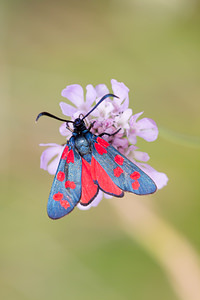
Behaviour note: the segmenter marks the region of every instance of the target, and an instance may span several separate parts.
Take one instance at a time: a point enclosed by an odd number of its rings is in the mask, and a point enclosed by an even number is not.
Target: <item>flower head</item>
[[[167,176],[163,173],[158,172],[146,163],[149,159],[149,155],[147,153],[139,151],[136,145],[138,136],[149,142],[156,141],[158,134],[158,129],[156,124],[152,119],[146,118],[139,119],[143,112],[132,115],[132,109],[129,108],[129,90],[125,84],[114,79],[111,79],[112,92],[120,98],[108,98],[104,101],[93,111],[86,117],[86,123],[90,124],[95,121],[94,126],[90,129],[93,134],[98,135],[104,132],[112,134],[119,130],[119,132],[112,136],[105,135],[104,139],[117,149],[121,153],[125,155],[149,175],[154,181],[159,189],[166,185],[168,180]],[[68,99],[72,103],[70,104],[63,102],[60,103],[61,110],[64,115],[70,117],[72,121],[77,118],[81,114],[86,115],[102,96],[109,93],[109,90],[105,84],[100,84],[94,87],[90,84],[86,86],[86,95],[84,99],[84,90],[79,84],[74,84],[68,86],[62,90],[62,96]],[[47,171],[51,174],[55,174],[57,169],[58,165],[64,146],[53,144],[40,144],[41,146],[45,146],[49,147],[42,153],[40,167]],[[81,209],[88,209],[92,206],[97,206],[103,197],[111,197],[100,190],[95,199],[86,207],[80,204],[76,205]],[[70,138],[71,132],[67,130],[64,122],[60,127],[60,133],[68,139]]]

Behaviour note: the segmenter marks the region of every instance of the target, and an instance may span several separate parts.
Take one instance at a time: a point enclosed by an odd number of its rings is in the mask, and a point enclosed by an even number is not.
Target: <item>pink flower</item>
[[[115,135],[110,137],[105,135],[104,138],[120,152],[125,155],[149,175],[154,180],[159,190],[166,185],[168,180],[166,174],[157,171],[145,162],[149,161],[149,156],[147,153],[139,151],[136,145],[138,136],[149,142],[156,141],[158,134],[158,129],[156,123],[151,119],[147,118],[137,119],[144,113],[142,112],[132,115],[132,109],[129,108],[129,89],[125,85],[125,84],[114,79],[111,79],[112,92],[120,98],[109,98],[100,105],[85,119],[88,124],[95,122],[91,132],[96,135],[106,132],[111,134],[120,129],[120,131]],[[86,86],[86,95],[84,100],[84,92],[82,87],[77,84],[73,84],[66,87],[62,92],[62,96],[68,99],[73,105],[63,102],[60,103],[61,110],[64,115],[69,117],[73,120],[81,114],[85,115],[100,98],[101,97],[109,93],[109,90],[105,84],[100,84],[94,87],[90,84]],[[41,156],[41,160],[40,167],[53,175],[56,171],[64,146],[53,144],[40,144],[40,146],[45,146],[50,147],[44,150]],[[96,198],[87,207],[83,206],[79,203],[77,207],[83,210],[88,209],[93,206],[97,206],[104,196],[106,198],[111,197],[100,190]],[[64,122],[60,127],[60,133],[68,139],[70,138],[71,132],[67,130]]]

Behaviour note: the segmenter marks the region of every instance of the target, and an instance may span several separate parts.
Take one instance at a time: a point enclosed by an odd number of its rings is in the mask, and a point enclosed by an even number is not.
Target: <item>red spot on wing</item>
[[[67,157],[67,163],[71,163],[69,162],[74,163],[74,153],[72,149],[71,149],[68,154]]]
[[[66,209],[69,207],[70,207],[70,205],[68,201],[63,199],[63,194],[59,192],[55,194],[54,193],[53,198],[55,201],[59,201],[60,205]]]
[[[117,164],[122,165],[123,165],[124,159],[121,155],[116,155],[114,159]]]
[[[67,147],[66,145],[62,154],[61,159],[66,159],[69,149],[68,145]]]
[[[65,173],[61,171],[60,170],[57,174],[57,178],[59,181],[63,181],[65,178]]]
[[[138,190],[140,185],[138,181],[139,180],[135,180],[132,184],[132,188],[135,190]]]
[[[141,175],[140,174],[139,172],[135,171],[130,175],[130,176],[131,179],[135,180],[139,179]]]
[[[68,201],[66,200],[60,200],[60,205],[66,209],[69,207],[70,207],[70,205]]]
[[[123,192],[122,191],[112,180],[106,172],[101,166],[95,159],[96,158],[92,157],[91,164],[91,168],[93,180],[98,182],[99,186],[107,193],[109,193],[118,196],[122,195]]]
[[[59,192],[53,195],[53,199],[56,201],[59,201],[63,199],[63,194]]]
[[[69,188],[74,189],[76,188],[76,184],[72,181],[66,181],[65,184],[65,188]]]
[[[81,175],[82,192],[80,202],[81,204],[86,205],[90,203],[91,201],[95,196],[97,194],[98,186],[95,184],[94,183],[91,172],[91,167],[89,163],[85,160],[82,157],[82,177]]]
[[[105,148],[109,146],[109,143],[103,139],[99,137],[97,137],[97,141],[101,146],[105,147]]]
[[[97,143],[95,143],[95,148],[100,155],[104,155],[102,154],[107,153],[107,150],[101,145]]]
[[[119,167],[118,167],[113,170],[114,174],[115,177],[119,177],[123,172],[123,170]]]

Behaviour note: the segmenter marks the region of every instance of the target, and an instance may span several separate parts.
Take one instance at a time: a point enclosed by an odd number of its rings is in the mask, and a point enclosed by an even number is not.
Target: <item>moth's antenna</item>
[[[119,98],[119,97],[113,94],[107,94],[105,95],[104,95],[94,107],[82,118],[82,120],[86,118],[91,112],[95,110],[97,106],[107,98],[110,97],[114,97]]]
[[[72,121],[66,120],[58,117],[54,115],[47,112],[42,112],[39,114],[38,115],[36,119],[36,123],[40,117],[43,116],[47,116],[58,120],[61,121],[68,123],[75,123]]]

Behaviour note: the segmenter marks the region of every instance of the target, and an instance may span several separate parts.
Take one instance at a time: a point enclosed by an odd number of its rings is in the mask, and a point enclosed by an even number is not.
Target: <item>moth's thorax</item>
[[[90,153],[91,152],[90,147],[90,145],[88,139],[83,135],[78,135],[75,137],[75,141],[74,141],[76,149],[77,149],[81,156],[83,156]]]

